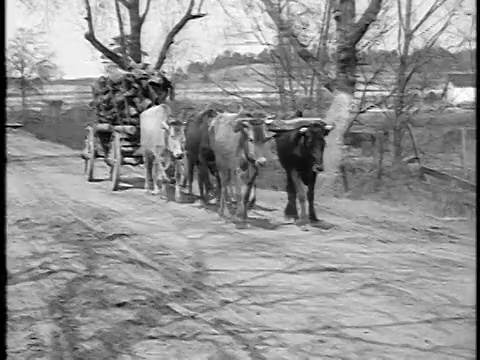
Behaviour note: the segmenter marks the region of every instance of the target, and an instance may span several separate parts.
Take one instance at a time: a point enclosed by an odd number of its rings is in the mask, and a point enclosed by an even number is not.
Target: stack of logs
[[[131,68],[130,71],[119,71],[108,76],[101,76],[92,87],[93,99],[91,106],[97,116],[98,122],[113,125],[131,125],[138,126],[140,113],[153,106],[158,105],[164,101],[169,93],[173,90],[170,82],[164,75],[159,72],[146,70],[146,65],[141,67]]]

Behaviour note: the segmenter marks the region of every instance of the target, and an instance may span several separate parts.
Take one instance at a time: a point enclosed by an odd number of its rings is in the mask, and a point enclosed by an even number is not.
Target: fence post
[[[466,162],[467,153],[466,148],[466,129],[462,127],[460,130],[461,136],[461,161],[464,177],[465,178],[467,178],[468,174],[468,170]]]

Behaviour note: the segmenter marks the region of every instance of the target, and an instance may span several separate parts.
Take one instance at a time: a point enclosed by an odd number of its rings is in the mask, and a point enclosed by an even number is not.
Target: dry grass
[[[334,196],[345,196],[355,199],[371,199],[401,204],[422,209],[439,216],[475,216],[476,212],[475,198],[476,194],[460,189],[431,178],[429,183],[420,180],[417,166],[395,170],[390,166],[389,153],[386,154],[382,180],[377,180],[377,161],[369,147],[348,152],[354,158],[349,161],[348,176],[350,191],[345,194],[340,178],[335,178],[332,187]],[[443,113],[441,114],[424,114],[417,117],[414,122],[414,131],[417,143],[421,151],[421,157],[424,164],[475,182],[476,172],[476,135],[470,131],[467,143],[467,162],[469,170],[465,177],[460,162],[460,143],[459,126],[475,128],[475,116],[471,113]],[[86,125],[94,121],[94,117],[89,112],[87,107],[77,107],[60,114],[48,114],[48,111],[36,112],[28,112],[24,114],[8,114],[16,120],[21,116],[26,130],[36,135],[39,139],[57,142],[78,150],[82,148]],[[257,183],[260,188],[267,188],[284,192],[286,185],[285,173],[277,160],[273,160],[260,174]],[[173,107],[175,113],[180,115],[184,109],[200,109],[208,104],[183,101],[176,103]],[[373,127],[381,126],[382,117],[375,114],[364,114],[361,120]],[[404,156],[413,155],[411,145],[406,139]],[[318,191],[320,196],[325,194],[320,185]],[[332,195],[332,190],[326,192]],[[323,179],[318,181],[324,183]]]

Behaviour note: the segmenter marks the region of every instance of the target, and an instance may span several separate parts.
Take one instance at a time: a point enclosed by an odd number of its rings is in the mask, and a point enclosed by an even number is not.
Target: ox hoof
[[[298,218],[298,217],[289,216],[285,215],[285,221],[289,222],[290,221],[297,222]]]
[[[248,224],[247,223],[242,221],[243,222],[236,222],[235,225],[236,229],[246,229],[248,228]]]
[[[309,225],[304,224],[306,225],[303,225],[299,226],[299,229],[302,231],[308,231],[310,230],[308,226]]]
[[[309,225],[309,221],[306,219],[299,219],[296,221],[296,225],[299,227],[302,227],[307,225],[308,223]]]
[[[311,226],[317,228],[325,230],[328,230],[334,227],[334,225],[325,221],[321,220],[317,220],[313,221],[311,219],[310,224]]]
[[[231,217],[231,215],[226,212],[224,213],[219,212],[218,214],[219,216],[227,221],[230,221]]]

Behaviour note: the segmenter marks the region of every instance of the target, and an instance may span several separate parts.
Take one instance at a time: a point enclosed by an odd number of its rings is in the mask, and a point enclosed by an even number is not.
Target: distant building
[[[444,98],[446,102],[452,105],[456,106],[464,104],[474,104],[476,101],[476,75],[473,73],[450,73],[448,76],[447,81],[444,92]]]

